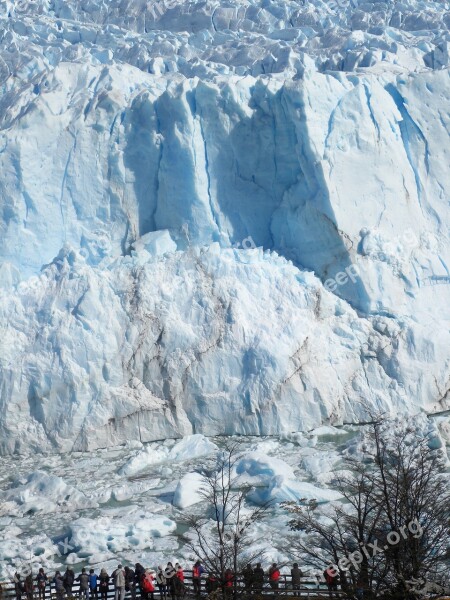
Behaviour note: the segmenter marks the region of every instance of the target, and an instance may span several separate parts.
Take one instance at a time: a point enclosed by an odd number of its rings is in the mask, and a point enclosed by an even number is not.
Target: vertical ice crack
[[[66,222],[64,214],[64,210],[63,206],[65,185],[66,183],[69,165],[72,157],[72,155],[76,148],[76,137],[72,131],[69,128],[68,131],[73,140],[73,145],[68,154],[65,166],[61,185],[61,189],[59,201],[62,223],[64,235],[64,241],[66,241]]]
[[[211,181],[209,169],[209,162],[207,144],[204,132],[201,114],[198,115],[199,121],[200,133],[202,138],[204,150],[204,164],[207,180],[207,193],[209,205],[212,217],[217,228],[217,231],[220,232],[220,228],[219,219],[217,213],[215,209],[214,204],[211,193]]]
[[[371,120],[377,133],[377,137],[379,141],[380,139],[380,129],[378,124],[375,118],[371,104],[371,94],[369,89],[367,85],[365,83],[364,85],[364,89],[366,98],[366,102],[368,107]]]
[[[401,115],[402,119],[399,125],[401,135],[407,158],[413,172],[416,184],[418,201],[421,209],[423,212],[422,202],[423,190],[423,186],[416,158],[414,155],[413,142],[412,136],[415,136],[416,140],[422,142],[424,149],[424,165],[427,176],[429,172],[429,150],[428,143],[421,129],[412,118],[406,108],[404,99],[396,87],[392,84],[388,84],[385,89],[392,97]]]

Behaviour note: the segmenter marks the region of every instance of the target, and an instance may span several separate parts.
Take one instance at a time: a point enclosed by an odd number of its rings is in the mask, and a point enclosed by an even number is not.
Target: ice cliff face
[[[332,3],[178,3],[151,5],[135,2],[3,2],[0,70],[1,266],[1,349],[0,452],[88,449],[134,439],[146,441],[196,432],[262,434],[310,429],[324,422],[356,421],[365,413],[360,400],[387,411],[445,410],[450,389],[449,156],[448,3],[349,3],[335,11]]]

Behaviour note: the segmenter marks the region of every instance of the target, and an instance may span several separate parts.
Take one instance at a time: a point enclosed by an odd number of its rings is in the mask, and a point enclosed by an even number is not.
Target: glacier
[[[142,443],[191,435],[278,435],[366,419],[368,406],[389,413],[442,412],[450,408],[449,135],[448,2],[346,2],[336,11],[331,2],[170,2],[170,6],[133,1],[1,1],[0,12],[0,204],[0,453],[91,451],[136,440]]]

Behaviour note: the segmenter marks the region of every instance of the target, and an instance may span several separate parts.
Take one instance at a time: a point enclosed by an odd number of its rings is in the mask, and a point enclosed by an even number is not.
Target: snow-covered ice
[[[203,500],[202,492],[205,488],[205,479],[200,473],[192,472],[183,476],[180,480],[175,491],[173,501],[173,505],[181,509],[187,508]]]
[[[119,473],[123,475],[131,476],[151,466],[166,463],[181,462],[206,456],[217,451],[217,446],[203,435],[199,434],[193,434],[185,437],[170,448],[166,444],[162,444],[156,447],[148,446],[140,450],[121,467]]]
[[[0,1],[0,529],[0,577],[23,559],[52,568],[67,564],[105,566],[142,561],[155,566],[165,560],[192,560],[182,541],[185,513],[203,514],[200,469],[213,463],[225,437],[238,435],[245,447],[235,470],[237,485],[252,488],[247,502],[274,502],[270,518],[259,523],[248,552],[263,544],[266,560],[291,561],[283,541],[290,532],[280,502],[318,500],[321,508],[339,500],[332,486],[335,475],[345,473],[344,456],[359,456],[363,447],[354,425],[367,420],[366,406],[393,415],[411,415],[433,449],[443,452],[449,446],[450,316],[449,25],[450,4],[446,1],[388,0],[383,2],[276,0],[189,1],[83,0]]]
[[[206,504],[199,493],[203,480],[199,471],[213,467],[226,440],[222,437],[208,440],[197,440],[197,447],[210,445],[211,453],[182,460],[151,465],[137,475],[128,476],[119,470],[136,452],[135,444],[125,444],[121,447],[62,455],[40,455],[20,458],[0,457],[0,524],[2,535],[0,542],[0,579],[8,576],[11,570],[26,562],[52,570],[72,563],[77,570],[85,565],[112,570],[120,559],[125,565],[141,562],[154,567],[169,560],[190,564],[192,556],[181,535],[186,533],[186,515],[205,515]],[[233,438],[232,443],[239,442],[241,454],[236,466],[239,472],[232,484],[247,493],[246,511],[254,502],[262,504],[268,501],[272,502],[271,511],[252,531],[248,549],[249,555],[261,546],[266,560],[292,561],[285,543],[289,535],[288,516],[280,507],[280,502],[316,500],[324,512],[329,502],[339,502],[339,497],[333,489],[333,477],[345,474],[344,457],[360,452],[365,441],[360,428],[349,427],[346,436],[319,436],[314,446],[273,437],[267,438]],[[416,415],[411,425],[432,441],[437,438],[445,448],[445,439],[441,434],[442,424],[449,421],[444,415],[430,421],[423,415]],[[167,441],[164,446],[168,453],[178,446],[177,455],[181,447],[193,444],[192,437],[179,442]],[[143,446],[154,452],[162,446],[157,441]],[[48,511],[38,510],[46,500]]]
[[[245,454],[237,463],[234,468],[233,476],[233,480],[240,485],[264,486],[268,484],[276,477],[294,478],[294,471],[291,466],[282,460],[275,457],[271,457],[256,451]]]

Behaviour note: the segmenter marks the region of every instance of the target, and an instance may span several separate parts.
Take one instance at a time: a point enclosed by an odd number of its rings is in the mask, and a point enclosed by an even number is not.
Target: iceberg
[[[140,450],[119,469],[119,475],[131,476],[149,467],[166,463],[174,463],[197,459],[211,454],[218,451],[217,445],[201,434],[194,434],[185,437],[170,448],[166,444],[160,445],[149,445]]]
[[[275,477],[268,487],[260,488],[255,490],[247,497],[256,504],[265,505],[269,503],[274,504],[278,504],[284,502],[294,502],[307,503],[314,500],[318,503],[324,503],[338,500],[342,496],[337,492],[329,489],[321,488],[307,482],[288,479],[281,477]]]
[[[294,469],[284,461],[274,457],[270,457],[260,452],[251,452],[245,454],[236,464],[233,469],[233,481],[235,485],[241,486],[245,485],[256,486],[264,486],[269,484],[276,477],[294,478]]]
[[[185,509],[204,500],[200,491],[204,488],[205,482],[204,476],[196,472],[191,472],[183,476],[178,483],[173,498],[173,505],[180,509]]]

